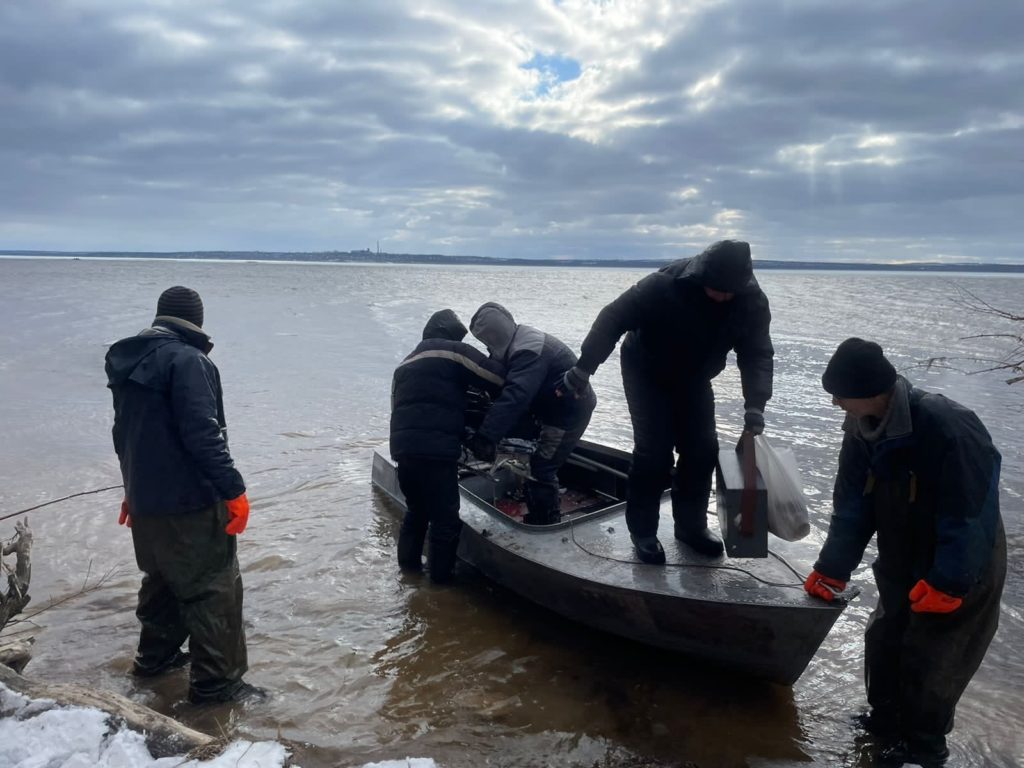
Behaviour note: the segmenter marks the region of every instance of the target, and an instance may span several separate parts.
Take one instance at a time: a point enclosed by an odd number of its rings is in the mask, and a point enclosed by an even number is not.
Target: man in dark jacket
[[[119,522],[131,527],[137,564],[144,574],[136,608],[142,629],[132,673],[142,677],[154,676],[190,662],[180,648],[187,638],[191,657],[189,700],[195,703],[240,700],[264,695],[263,691],[242,681],[248,665],[242,618],[243,591],[236,554],[236,536],[246,528],[249,511],[245,485],[228,450],[222,392],[218,370],[208,356],[213,345],[203,329],[203,305],[198,293],[177,285],[161,293],[153,326],[110,346],[105,366],[114,406],[113,440],[126,490]]]
[[[509,311],[499,304],[491,302],[482,305],[472,317],[470,329],[474,336],[486,345],[492,357],[506,367],[505,385],[469,444],[476,457],[486,461],[494,461],[497,443],[521,424],[524,417],[532,415],[540,425],[536,448],[530,459],[531,480],[527,481],[525,488],[528,512],[523,521],[529,524],[551,524],[560,521],[560,502],[557,472],[581,439],[596,405],[596,396],[588,384],[582,387],[575,398],[564,398],[556,391],[566,371],[576,364],[576,356],[559,339],[529,326],[517,324]]]
[[[398,562],[402,568],[420,570],[424,543],[429,530],[428,570],[432,581],[440,583],[450,580],[455,562],[461,526],[459,515],[458,461],[461,455],[468,391],[472,388],[496,393],[501,388],[503,369],[476,348],[462,342],[467,330],[452,310],[446,309],[433,314],[423,330],[423,339],[398,367],[393,375],[390,452],[397,463],[399,485],[408,505],[398,540]]]
[[[840,344],[822,376],[823,387],[846,413],[829,533],[805,588],[809,594],[828,600],[844,589],[873,535],[877,534],[877,558],[872,565],[880,598],[867,626],[865,640],[867,697],[871,710],[862,720],[870,732],[896,742],[883,752],[883,764],[917,763],[926,767],[942,765],[948,753],[944,736],[952,730],[956,703],[981,662],[997,627],[1006,567],[1006,541],[999,509],[998,486],[1001,458],[977,415],[952,400],[917,389],[898,375],[878,344],[852,337]]]
[[[746,410],[744,429],[757,435],[764,430],[764,407],[772,392],[774,352],[769,333],[770,313],[768,301],[753,275],[749,244],[727,240],[715,243],[696,257],[679,260],[644,278],[601,311],[583,343],[579,364],[565,376],[564,389],[577,392],[611,353],[619,339],[626,333],[621,352],[622,379],[634,433],[633,460],[628,483],[627,523],[638,556],[644,563],[664,564],[665,553],[657,537],[662,493],[670,484],[675,537],[705,556],[717,557],[723,552],[722,542],[707,530],[707,507],[718,450],[711,380],[724,369],[728,352],[736,352]],[[673,448],[679,455],[673,475]]]

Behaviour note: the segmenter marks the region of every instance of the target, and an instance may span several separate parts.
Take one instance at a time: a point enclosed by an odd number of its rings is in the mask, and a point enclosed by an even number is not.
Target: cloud
[[[324,250],[375,247],[394,252],[438,252],[500,256],[667,257],[689,254],[719,237],[744,236],[762,258],[919,259],[950,253],[988,260],[1024,261],[1021,218],[1024,153],[1024,7],[1014,0],[987,2],[985,12],[954,0],[876,0],[847,5],[823,0],[670,2],[585,0],[312,2],[161,0],[11,0],[0,8],[0,248],[157,250],[196,249]]]

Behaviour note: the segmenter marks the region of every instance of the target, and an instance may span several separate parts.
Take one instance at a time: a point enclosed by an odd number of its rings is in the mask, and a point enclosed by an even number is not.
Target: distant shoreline
[[[18,258],[192,260],[368,264],[403,264],[487,266],[588,267],[617,268],[660,268],[672,260],[634,259],[539,259],[441,255],[437,254],[392,254],[367,251],[293,252],[207,251],[181,252],[131,252],[0,250],[0,258]],[[754,259],[755,269],[845,271],[1024,273],[1024,264],[992,263],[904,262],[900,263],[861,262],[789,261]]]

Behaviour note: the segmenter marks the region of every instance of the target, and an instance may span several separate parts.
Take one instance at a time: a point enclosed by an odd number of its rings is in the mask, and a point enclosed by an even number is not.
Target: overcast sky
[[[205,250],[315,251],[378,248],[385,252],[541,257],[670,257],[690,255],[723,236],[750,240],[757,259],[1024,261],[1024,2],[1020,0],[735,0],[679,2],[640,0],[4,0],[0,4],[0,249]]]

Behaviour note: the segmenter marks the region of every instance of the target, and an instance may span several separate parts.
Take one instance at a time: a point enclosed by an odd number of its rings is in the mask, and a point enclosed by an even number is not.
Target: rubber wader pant
[[[247,669],[247,654],[242,617],[243,589],[236,553],[236,538],[224,532],[228,517],[225,505],[220,503],[197,512],[162,516],[134,516],[131,528],[137,564],[144,574],[138,597],[137,616],[142,626],[135,664],[142,670],[157,670],[175,655],[187,638],[191,655],[190,682],[192,690],[206,697],[236,688]]]
[[[868,701],[877,716],[892,724],[911,747],[939,751],[945,744],[945,735],[953,729],[955,709],[961,695],[981,663],[998,625],[1001,595],[1006,573],[1006,540],[1001,522],[998,526],[989,569],[980,582],[965,595],[960,608],[948,614],[912,613],[908,593],[919,577],[911,574],[906,562],[915,558],[924,535],[911,529],[914,513],[907,473],[901,473],[902,479],[876,482],[872,495],[878,530],[879,561],[873,566],[880,599],[868,622],[865,634],[865,677]],[[885,549],[890,544],[900,550],[894,553]],[[922,563],[916,570],[925,571]]]
[[[535,481],[527,481],[525,488],[528,513],[523,522],[531,524],[549,524],[558,522],[560,518],[560,505],[558,471],[578,444],[589,424],[596,402],[596,396],[589,384],[579,399],[573,398],[572,402],[566,401],[566,407],[570,409],[567,428],[545,424],[541,426],[535,452],[531,455],[530,472]]]
[[[639,539],[657,535],[662,494],[670,483],[673,516],[676,532],[690,532],[706,528],[712,476],[717,461],[718,445],[714,413],[714,396],[710,381],[697,381],[671,387],[657,383],[649,373],[623,355],[621,364],[624,390],[633,428],[634,448],[627,489],[626,520],[630,533]],[[673,449],[679,454],[673,475]]]
[[[431,580],[440,584],[450,579],[454,568],[462,523],[459,517],[460,497],[458,482],[458,469],[456,460],[445,460],[422,457],[408,457],[397,460],[399,486],[406,500],[407,509],[400,531],[398,548],[399,562],[403,567],[416,568],[420,567],[424,541],[429,531],[428,569]]]

